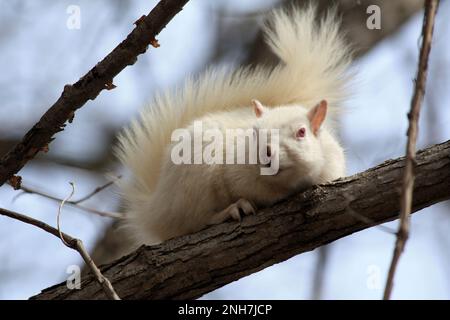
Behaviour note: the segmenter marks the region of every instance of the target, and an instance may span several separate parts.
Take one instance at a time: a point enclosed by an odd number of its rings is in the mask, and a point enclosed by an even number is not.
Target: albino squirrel
[[[318,20],[315,7],[311,5],[303,9],[273,10],[264,29],[267,43],[281,61],[275,68],[241,68],[231,72],[224,69],[210,69],[197,79],[188,79],[182,89],[157,96],[152,104],[143,110],[140,115],[119,137],[119,145],[116,150],[117,157],[131,172],[131,179],[120,182],[121,191],[126,204],[127,223],[138,243],[155,244],[167,239],[197,231],[211,224],[220,223],[228,219],[241,220],[241,214],[252,214],[258,208],[269,206],[295,192],[312,185],[331,181],[345,175],[345,162],[344,153],[333,132],[333,114],[347,96],[350,77],[348,71],[350,52],[339,31],[339,22],[333,10],[324,17]],[[279,169],[276,174],[262,175],[260,169],[272,164],[259,161],[255,164],[174,164],[172,134],[176,129],[186,128],[189,133],[193,133],[194,121],[201,121],[204,127],[217,130],[225,134],[226,129],[239,128],[251,128],[256,132],[262,129],[279,129],[279,141],[277,146],[268,141],[266,157],[271,161],[277,156]],[[194,150],[191,159],[200,151]]]

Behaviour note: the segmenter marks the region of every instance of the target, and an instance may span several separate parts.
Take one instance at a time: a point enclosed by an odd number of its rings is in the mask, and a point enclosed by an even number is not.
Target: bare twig
[[[91,192],[85,196],[75,201],[70,201],[70,203],[74,204],[78,204],[82,202],[86,201],[91,198],[98,193],[106,189],[111,186],[118,180],[122,178],[122,176],[120,175],[115,178],[115,179],[104,184],[96,188]]]
[[[77,251],[81,256],[90,269],[93,273],[95,277],[98,282],[102,287],[105,293],[108,298],[116,300],[120,300],[119,296],[118,296],[109,280],[105,277],[103,275],[93,261],[84,247],[83,243],[80,239],[74,238],[67,234],[43,222],[22,214],[1,208],[0,209],[0,214],[20,221],[28,224],[33,225],[59,238],[64,242],[66,246]]]
[[[0,160],[0,187],[6,182],[40,151],[47,149],[55,134],[63,130],[66,122],[74,119],[75,111],[80,108],[89,100],[94,100],[103,89],[113,89],[113,78],[126,67],[135,63],[139,55],[145,52],[150,44],[156,42],[155,38],[173,17],[181,10],[188,0],[161,0],[147,16],[143,16],[136,22],[136,26],[128,36],[101,61],[96,64],[93,68],[73,85],[66,85],[60,97],[12,150]]]
[[[123,219],[124,217],[123,213],[111,211],[98,210],[93,208],[87,207],[83,205],[70,203],[71,202],[67,202],[68,205],[75,207],[88,212],[93,213],[100,216],[107,217],[115,219]]]
[[[65,240],[63,235],[61,231],[60,224],[60,219],[61,213],[65,203],[72,197],[75,192],[75,186],[73,182],[70,182],[70,184],[72,188],[72,190],[69,196],[62,200],[58,209],[57,220],[57,230],[58,230],[61,241],[67,246],[70,247]]]
[[[114,181],[111,181],[99,187],[98,187],[87,195],[75,201],[66,201],[66,204],[75,207],[84,211],[90,212],[101,216],[108,217],[116,219],[121,219],[124,217],[122,213],[119,212],[103,211],[91,208],[80,204],[80,203],[85,201],[89,199],[98,193],[104,190],[113,184],[114,184]],[[17,187],[25,193],[31,194],[35,194],[48,199],[61,203],[64,200],[49,194],[32,188],[24,185],[22,183]],[[14,198],[16,198],[21,195],[20,194]]]
[[[409,235],[410,219],[413,197],[413,192],[415,176],[414,169],[416,161],[416,143],[418,131],[418,121],[422,102],[425,92],[429,53],[430,53],[434,26],[434,22],[437,11],[439,0],[426,0],[424,18],[422,32],[422,45],[420,53],[417,76],[414,93],[411,104],[411,108],[408,114],[409,124],[407,135],[408,139],[407,143],[405,164],[400,201],[400,224],[398,229],[396,242],[390,267],[384,293],[384,300],[390,299],[393,287],[393,281],[400,257],[404,249]]]

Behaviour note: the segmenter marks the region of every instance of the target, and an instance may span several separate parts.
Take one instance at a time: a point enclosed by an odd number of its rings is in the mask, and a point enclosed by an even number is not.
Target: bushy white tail
[[[127,202],[136,204],[148,197],[154,189],[158,179],[164,153],[174,129],[186,126],[195,119],[208,113],[227,110],[250,105],[251,99],[257,99],[267,106],[298,104],[310,107],[325,98],[331,107],[337,107],[347,95],[349,80],[347,70],[350,61],[349,50],[339,32],[339,22],[333,10],[319,21],[313,5],[304,9],[276,10],[271,14],[265,27],[266,41],[281,61],[279,65],[273,69],[255,68],[242,68],[232,72],[222,69],[209,69],[196,79],[189,78],[182,89],[156,96],[153,102],[142,111],[139,118],[132,123],[120,136],[116,154],[121,161],[131,172],[133,176],[130,181],[123,182],[121,186],[124,198]]]

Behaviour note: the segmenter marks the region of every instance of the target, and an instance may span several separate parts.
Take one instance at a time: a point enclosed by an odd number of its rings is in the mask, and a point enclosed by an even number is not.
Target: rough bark
[[[94,100],[103,89],[114,89],[113,78],[126,67],[135,63],[138,55],[144,53],[150,44],[157,45],[155,38],[167,24],[182,8],[189,0],[162,0],[147,16],[143,16],[137,21],[134,30],[109,54],[85,75],[72,85],[66,85],[60,97],[41,118],[28,132],[18,144],[0,160],[0,187],[16,173],[31,159],[39,152],[47,149],[55,134],[62,131],[67,121],[72,122],[76,110],[80,108],[89,100]]]
[[[329,184],[313,187],[274,206],[260,211],[254,216],[245,217],[241,223],[235,222],[224,223],[201,231],[195,234],[180,237],[155,246],[143,246],[131,254],[101,268],[104,275],[109,278],[120,296],[125,299],[167,299],[196,298],[219,287],[298,254],[308,251],[358,231],[398,218],[399,202],[399,191],[404,164],[404,158],[387,161],[362,173]],[[450,198],[450,141],[422,150],[417,155],[416,177],[413,205],[414,212],[433,204]],[[68,290],[63,283],[47,289],[33,299],[105,299],[103,291],[91,275],[83,277],[81,290]]]

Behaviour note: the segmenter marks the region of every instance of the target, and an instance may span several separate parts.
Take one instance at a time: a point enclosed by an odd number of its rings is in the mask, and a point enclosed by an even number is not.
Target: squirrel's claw
[[[256,212],[254,205],[249,201],[245,199],[240,199],[234,204],[246,215],[255,214]]]
[[[227,220],[231,217],[232,219],[241,222],[241,210],[244,215],[256,214],[255,206],[249,201],[245,199],[240,199],[232,204],[222,211],[216,214],[210,219],[209,224],[216,224],[221,223]]]
[[[239,199],[238,201],[228,207],[227,209],[229,209],[229,214],[234,220],[241,221],[241,212],[245,215],[255,214],[257,212],[251,202],[245,199]]]

